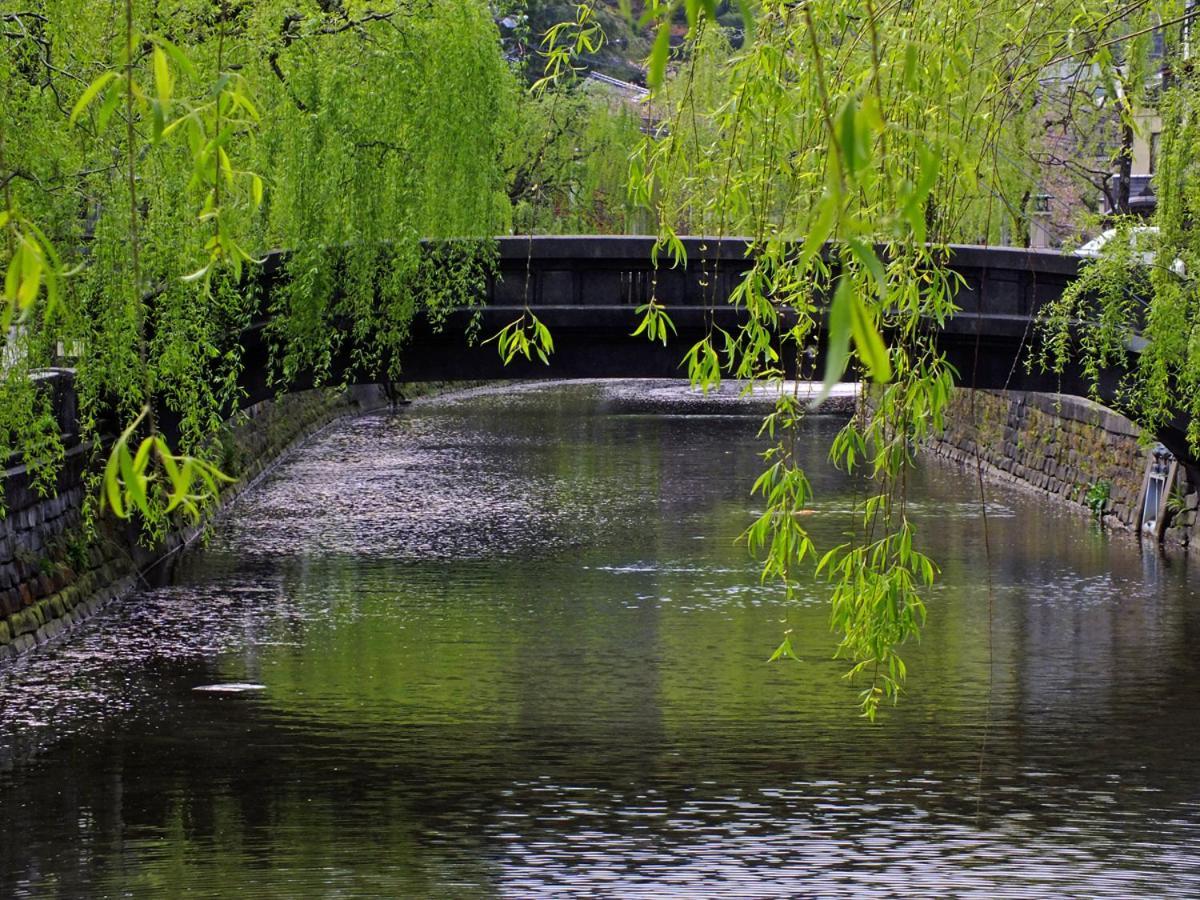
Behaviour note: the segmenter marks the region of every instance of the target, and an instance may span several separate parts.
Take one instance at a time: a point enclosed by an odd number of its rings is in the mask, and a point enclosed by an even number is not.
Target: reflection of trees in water
[[[990,520],[994,581],[993,665],[989,666],[982,531],[970,516],[938,514],[973,502],[974,480],[937,463],[913,475],[917,523],[946,567],[923,643],[911,653],[910,699],[872,728],[853,719],[854,689],[837,677],[822,584],[787,608],[734,540],[748,519],[747,481],[757,469],[752,421],[594,417],[577,397],[495,408],[462,406],[455,425],[418,426],[431,452],[464,429],[478,468],[430,474],[463,479],[512,468],[514,488],[540,503],[530,534],[564,538],[549,551],[456,561],[317,551],[287,535],[268,552],[238,556],[236,542],[185,561],[178,574],[188,595],[158,592],[152,627],[216,648],[140,664],[132,655],[113,664],[114,686],[137,679],[155,694],[154,714],[118,717],[11,776],[0,792],[0,819],[15,839],[0,842],[0,872],[56,880],[64,896],[118,883],[162,891],[203,882],[212,892],[267,892],[287,879],[311,891],[352,884],[430,894],[449,881],[495,886],[516,834],[527,851],[539,840],[586,872],[585,852],[648,842],[665,854],[749,832],[783,862],[821,861],[816,833],[849,847],[885,820],[943,865],[964,833],[1007,853],[1036,844],[1051,858],[1059,839],[1099,858],[1116,841],[1135,842],[1145,823],[1195,799],[1196,725],[1187,716],[1197,618],[1178,568],[1147,582],[1134,547],[1089,535],[1084,520],[1058,516],[1019,493],[990,488],[1014,514]],[[826,543],[837,538],[846,480],[819,474],[814,528]],[[261,680],[262,695],[219,698],[190,691],[198,682]],[[764,664],[785,615],[795,631],[800,664]],[[353,479],[356,441],[387,439],[378,427],[329,441]],[[981,805],[977,781],[989,668],[995,679]],[[275,491],[307,489],[301,465],[281,470]],[[362,528],[336,510],[316,510],[329,527]],[[1164,830],[1155,839],[1166,848],[1187,846],[1188,836]],[[828,441],[817,426],[812,436],[813,471]],[[601,833],[570,856],[567,837]],[[596,529],[598,511],[615,526]]]
[[[1193,640],[1200,617],[1189,605],[1186,565],[1163,560],[1147,569],[1147,555],[1159,552],[1139,545],[1127,535],[1104,535],[1083,516],[1056,508],[1019,489],[988,484],[988,496],[1016,513],[988,520],[992,573],[992,746],[987,765],[1071,772],[1086,777],[1099,773],[1155,782],[1167,790],[1195,794],[1184,772],[1196,763],[1196,725],[1178,716],[1198,672]],[[988,603],[981,521],[956,519],[939,528],[933,515],[923,524],[944,567],[944,582],[930,609],[929,628],[919,651],[913,654],[913,669],[935,668],[943,679],[956,677],[971,686],[969,716],[979,717],[988,679]],[[915,493],[931,499],[978,496],[973,472],[932,461],[915,477]],[[913,707],[924,704],[924,684],[915,684]]]

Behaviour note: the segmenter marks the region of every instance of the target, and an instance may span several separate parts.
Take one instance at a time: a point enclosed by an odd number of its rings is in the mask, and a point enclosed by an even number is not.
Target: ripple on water
[[[0,817],[13,840],[0,841],[0,894],[7,896],[667,896],[1194,896],[1200,894],[1200,722],[1187,714],[1199,664],[1190,637],[1200,624],[1188,574],[1049,511],[1021,492],[990,488],[988,542],[984,543],[972,481],[939,464],[913,473],[909,515],[942,570],[922,644],[904,648],[911,675],[906,700],[873,728],[859,723],[827,623],[828,584],[803,581],[789,604],[736,541],[755,513],[748,489],[761,463],[754,419],[764,404],[728,389],[706,399],[673,382],[488,387],[337,425],[298,450],[234,507],[204,549],[181,562],[172,585],[143,590],[57,643],[0,671],[0,763]],[[854,484],[822,462],[837,420],[816,417],[800,440],[817,495],[805,524],[824,547],[842,538]],[[764,663],[787,629],[800,662]]]

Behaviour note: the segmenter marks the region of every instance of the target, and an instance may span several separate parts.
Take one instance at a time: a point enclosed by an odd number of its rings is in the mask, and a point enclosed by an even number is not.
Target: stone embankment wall
[[[978,455],[988,476],[1037,489],[1090,512],[1089,495],[1108,493],[1104,511],[1106,524],[1135,528],[1139,523],[1139,505],[1151,450],[1139,443],[1139,429],[1128,419],[1094,402],[1074,396],[1012,392],[971,391],[959,388],[952,398],[944,432],[927,445],[931,453],[974,467]],[[1200,495],[1184,492],[1182,473],[1174,489],[1179,495],[1171,526],[1165,530],[1164,538],[1175,543],[1188,543],[1196,521]]]
[[[53,496],[43,497],[34,489],[23,466],[6,469],[0,475],[7,513],[0,521],[0,662],[44,642],[132,589],[143,572],[196,538],[207,524],[185,522],[153,549],[141,546],[135,525],[106,521],[90,535],[83,526],[82,513],[90,448],[76,444],[68,452]],[[249,487],[293,444],[335,419],[386,405],[380,390],[373,385],[344,392],[310,391],[260,403],[245,412],[224,443],[226,471],[237,478],[223,493],[215,515]]]

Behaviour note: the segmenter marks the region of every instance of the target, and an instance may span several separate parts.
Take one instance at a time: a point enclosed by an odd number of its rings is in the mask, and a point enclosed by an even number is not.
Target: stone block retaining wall
[[[1040,490],[1086,510],[1088,492],[1096,484],[1107,483],[1109,495],[1105,513],[1105,523],[1132,529],[1137,521],[1137,508],[1151,451],[1139,443],[1139,429],[1130,420],[1092,401],[1073,396],[1016,392],[996,392],[956,389],[948,411],[945,430],[927,446],[930,453],[974,467],[978,453],[989,476]],[[1191,535],[1200,498],[1191,493],[1164,538],[1177,543],[1186,543]]]
[[[186,521],[157,547],[147,549],[139,543],[136,525],[107,520],[90,536],[85,533],[81,513],[90,448],[77,444],[67,452],[54,496],[42,497],[33,489],[23,465],[0,472],[7,514],[0,521],[0,662],[48,640],[134,587],[141,573],[196,538],[207,524]],[[261,403],[247,410],[231,430],[224,465],[238,480],[223,491],[215,516],[249,487],[293,444],[337,418],[386,405],[381,391],[374,385],[342,392],[308,391]]]

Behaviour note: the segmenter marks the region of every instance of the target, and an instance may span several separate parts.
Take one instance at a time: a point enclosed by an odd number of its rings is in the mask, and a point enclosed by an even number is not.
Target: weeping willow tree
[[[642,118],[637,106],[613,95],[610,89],[576,79],[553,90],[532,95],[517,105],[506,158],[514,230],[518,233],[608,234],[640,233],[646,229],[646,212],[631,201],[627,192],[628,155],[641,139]]]
[[[345,341],[353,342],[360,370],[395,378],[410,324],[419,310],[434,315],[454,292],[476,284],[488,265],[489,239],[510,225],[502,140],[518,96],[487,5],[477,0],[373,3],[193,0],[168,7],[146,0],[96,5],[82,0],[34,0],[0,6],[0,230],[0,260],[6,273],[2,327],[6,340],[0,380],[0,457],[19,453],[49,488],[62,449],[47,394],[30,379],[35,371],[66,362],[75,368],[84,439],[103,450],[103,503],[121,516],[137,508],[153,533],[177,507],[194,510],[218,491],[221,474],[211,461],[214,434],[238,404],[239,333],[262,302],[253,289],[255,269],[271,247],[288,247],[286,287],[272,298],[275,373],[285,381],[303,368],[323,377]],[[457,238],[435,254],[422,254],[420,240]],[[179,438],[174,446],[162,437],[165,419]]]
[[[692,380],[706,388],[726,376],[777,384],[792,370],[824,381],[827,391],[849,368],[861,374],[872,410],[848,423],[830,447],[834,464],[871,475],[857,504],[856,527],[838,547],[816,547],[800,516],[813,494],[794,448],[809,403],[795,392],[784,392],[763,427],[771,442],[756,490],[767,508],[745,533],[750,547],[764,558],[763,578],[777,580],[790,597],[815,572],[831,584],[831,622],[851,676],[866,679],[860,697],[864,715],[873,718],[881,702],[898,697],[907,672],[898,648],[918,634],[926,613],[924,597],[937,575],[906,512],[906,474],[923,439],[940,426],[956,375],[937,350],[931,334],[954,312],[959,279],[949,266],[951,242],[997,242],[1003,230],[1013,230],[1038,182],[1024,149],[1037,130],[1039,77],[1067,62],[1090,74],[1118,65],[1112,52],[1114,31],[1153,11],[1170,20],[1170,4],[1001,0],[934,0],[920,3],[853,0],[742,3],[749,41],[736,53],[714,24],[714,3],[651,1],[640,20],[657,34],[648,67],[660,129],[636,150],[630,189],[658,218],[660,248],[673,261],[684,256],[681,234],[750,236],[752,267],[730,300],[748,312],[748,322],[736,332],[715,329],[686,353]],[[666,337],[665,310],[653,300],[644,310],[647,334]],[[672,20],[684,12],[689,29],[682,47],[672,47]],[[824,345],[824,371],[812,373],[807,350]],[[773,658],[793,654],[787,635]]]
[[[1151,436],[1183,416],[1187,422],[1186,441],[1193,453],[1200,453],[1200,234],[1200,163],[1195,152],[1200,135],[1200,73],[1196,69],[1194,9],[1177,3],[1161,11],[1162,21],[1172,25],[1160,87],[1152,99],[1162,123],[1154,185],[1157,203],[1152,223],[1128,217],[1116,223],[1116,236],[1105,244],[1102,254],[1083,268],[1081,276],[1051,309],[1040,327],[1040,365],[1061,372],[1077,358],[1094,396],[1117,405]],[[1102,394],[1104,374],[1122,371],[1115,396]],[[1134,338],[1142,338],[1135,362],[1129,366],[1129,348]],[[1146,40],[1146,27],[1131,30],[1138,39]]]

